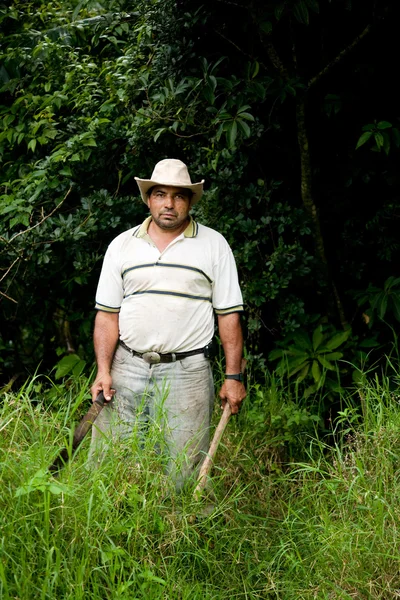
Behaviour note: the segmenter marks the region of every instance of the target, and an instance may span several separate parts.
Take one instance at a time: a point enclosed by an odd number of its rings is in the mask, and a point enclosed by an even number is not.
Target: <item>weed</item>
[[[213,471],[213,487],[216,498],[215,511],[192,524],[189,517],[200,513],[206,501],[194,502],[191,487],[177,496],[164,472],[162,458],[155,450],[159,428],[154,427],[141,451],[133,439],[123,441],[96,470],[87,466],[88,443],[86,439],[56,479],[46,469],[70,435],[70,426],[83,409],[84,393],[78,400],[73,386],[57,397],[60,388],[53,388],[53,402],[38,398],[36,380],[15,395],[6,393],[0,407],[0,597],[5,600],[56,600],[219,600],[238,599],[249,600],[347,599],[384,600],[397,597],[400,589],[399,521],[400,480],[397,472],[400,453],[400,422],[399,399],[388,382],[383,379],[364,384],[362,415],[344,403],[333,428],[331,446],[322,438],[310,417],[296,421],[295,414],[304,414],[294,398],[288,398],[270,379],[265,386],[250,385],[248,403],[237,420],[232,418],[220,446]],[[275,464],[273,440],[286,433],[293,437],[290,463]],[[220,415],[216,406],[215,422]]]

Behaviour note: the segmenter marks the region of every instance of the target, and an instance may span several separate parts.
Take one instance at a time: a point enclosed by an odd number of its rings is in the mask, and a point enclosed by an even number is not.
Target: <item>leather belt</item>
[[[120,339],[119,345],[127,351],[133,356],[137,356],[142,359],[149,364],[168,363],[175,362],[194,355],[200,354],[204,354],[204,348],[192,350],[187,352],[167,353],[162,354],[154,351],[149,351],[144,353],[140,353],[130,348]]]

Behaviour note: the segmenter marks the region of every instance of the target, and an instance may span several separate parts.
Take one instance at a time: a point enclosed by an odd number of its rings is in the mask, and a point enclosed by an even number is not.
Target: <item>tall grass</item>
[[[181,600],[226,599],[388,599],[400,597],[400,481],[398,468],[400,451],[400,419],[399,400],[385,381],[369,383],[363,390],[363,416],[350,407],[340,414],[329,443],[299,428],[298,436],[302,444],[302,461],[277,466],[268,437],[261,441],[246,410],[230,422],[217,455],[214,471],[216,506],[214,513],[192,523],[191,515],[201,515],[205,500],[195,504],[190,490],[177,497],[163,472],[162,460],[154,450],[158,432],[155,426],[138,458],[132,460],[132,442],[121,443],[109,459],[96,470],[88,469],[86,461],[89,440],[85,440],[74,457],[56,478],[49,475],[47,468],[70,435],[70,425],[86,409],[84,389],[76,399],[73,389],[61,396],[57,390],[49,407],[37,397],[34,381],[18,394],[4,394],[0,406],[0,599],[57,599],[161,599]]]

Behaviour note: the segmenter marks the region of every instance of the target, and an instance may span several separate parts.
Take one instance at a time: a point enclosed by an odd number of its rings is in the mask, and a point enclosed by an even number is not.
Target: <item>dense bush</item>
[[[33,0],[0,5],[2,35],[0,128],[1,186],[0,204],[1,358],[2,379],[34,371],[40,361],[44,370],[53,367],[63,353],[78,353],[90,369],[93,360],[91,340],[93,298],[103,253],[114,235],[142,220],[147,211],[139,198],[133,176],[149,177],[155,161],[170,156],[183,159],[189,166],[193,180],[206,179],[206,195],[194,212],[198,220],[221,231],[232,245],[237,261],[247,309],[245,321],[247,354],[263,369],[274,344],[296,333],[308,337],[322,323],[333,331],[353,326],[347,359],[365,361],[369,356],[355,347],[366,341],[381,351],[392,339],[381,319],[397,324],[397,303],[379,309],[369,328],[361,316],[376,289],[384,289],[384,282],[394,275],[399,249],[397,240],[398,198],[396,98],[391,77],[382,77],[390,50],[394,4],[388,0],[375,13],[371,2],[345,10],[340,1],[320,6],[318,1],[254,2],[248,10],[235,2],[227,12],[225,2],[206,7],[195,0],[139,2],[44,2]],[[386,127],[369,124],[377,116]],[[375,81],[380,93],[370,94]]]

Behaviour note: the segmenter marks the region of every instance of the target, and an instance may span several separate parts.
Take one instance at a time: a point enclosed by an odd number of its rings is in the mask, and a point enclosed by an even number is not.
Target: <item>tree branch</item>
[[[316,75],[309,80],[308,85],[308,89],[314,85],[324,76],[332,69],[337,65],[370,33],[372,27],[371,23],[365,27],[362,33],[358,35],[348,47],[343,50],[327,65]]]
[[[266,48],[269,59],[272,64],[281,76],[283,79],[288,80],[289,79],[288,72],[286,68],[280,58],[275,48],[271,42],[268,42]]]
[[[64,197],[60,202],[49,214],[45,216],[37,223],[33,226],[28,228],[27,229],[16,234],[9,240],[2,238],[2,240],[8,244],[8,245],[12,243],[17,237],[35,229],[51,216],[59,209],[70,193],[73,187],[70,187]],[[22,256],[18,256],[13,262],[7,269],[0,279],[0,282],[4,280],[16,263],[17,264],[22,258]],[[14,299],[5,293],[0,290],[0,295],[17,304],[18,302]]]
[[[8,244],[10,244],[18,237],[34,229],[39,226],[46,220],[50,217],[59,209],[70,193],[72,189],[72,186],[71,186],[64,197],[61,201],[49,214],[42,218],[42,220],[37,223],[33,226],[29,228],[14,235],[8,242]]]
[[[0,282],[3,281],[13,267],[17,262],[21,260],[22,257],[20,256],[18,256],[14,261],[8,268],[7,270],[4,274],[0,279]]]
[[[220,31],[216,29],[214,31],[221,37],[236,48],[240,53],[254,61],[256,61],[262,66],[266,69],[266,65],[258,59],[257,59],[253,56],[245,51],[241,48],[233,41],[226,36]]]
[[[0,295],[13,302],[17,304],[19,303],[14,299],[6,294],[4,292],[0,291]]]

